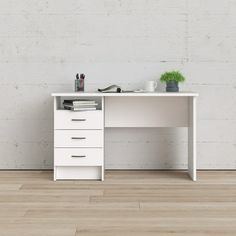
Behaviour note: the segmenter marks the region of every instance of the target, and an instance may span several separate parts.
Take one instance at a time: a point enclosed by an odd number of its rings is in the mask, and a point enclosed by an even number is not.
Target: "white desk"
[[[54,101],[54,180],[61,179],[104,179],[104,141],[104,133],[106,127],[179,127],[188,127],[188,172],[192,180],[196,181],[196,101],[197,93],[190,92],[168,93],[99,93],[53,93]],[[99,105],[97,111],[74,112],[63,109],[62,103],[64,99],[74,99],[79,97],[95,99]]]

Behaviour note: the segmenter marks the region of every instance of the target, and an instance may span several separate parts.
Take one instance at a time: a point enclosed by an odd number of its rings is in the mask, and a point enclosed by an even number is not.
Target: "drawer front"
[[[102,166],[103,164],[103,148],[89,148],[91,149],[85,148],[55,148],[54,151],[54,165],[57,166]]]
[[[75,147],[73,148],[80,147],[103,147],[103,130],[55,130],[54,137],[54,147]]]
[[[65,110],[56,110],[54,116],[54,129],[103,129],[103,112],[101,111],[92,111],[76,112]]]

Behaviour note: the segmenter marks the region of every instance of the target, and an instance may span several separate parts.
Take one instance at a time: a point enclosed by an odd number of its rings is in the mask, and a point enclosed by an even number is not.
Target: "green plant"
[[[161,75],[160,80],[162,82],[167,82],[172,81],[179,82],[183,82],[185,81],[185,77],[178,71],[171,71],[169,72],[165,72],[165,73]]]

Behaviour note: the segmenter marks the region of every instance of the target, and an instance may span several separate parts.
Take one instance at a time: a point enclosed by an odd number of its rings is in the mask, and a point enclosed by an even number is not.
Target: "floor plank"
[[[195,236],[208,235],[236,235],[236,171],[198,171],[198,182],[191,182],[186,172],[176,171],[106,171],[105,182],[95,181],[52,181],[53,173],[49,171],[0,171],[0,236],[13,236],[17,235],[26,236],[50,236],[54,235],[65,236],[115,236],[166,235],[184,236],[191,235]]]

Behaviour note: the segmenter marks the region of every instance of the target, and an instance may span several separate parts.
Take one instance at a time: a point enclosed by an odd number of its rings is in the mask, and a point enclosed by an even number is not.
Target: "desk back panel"
[[[105,97],[105,127],[188,127],[188,97],[156,97],[152,96],[148,97],[128,97]]]

